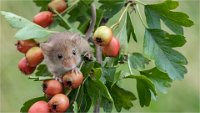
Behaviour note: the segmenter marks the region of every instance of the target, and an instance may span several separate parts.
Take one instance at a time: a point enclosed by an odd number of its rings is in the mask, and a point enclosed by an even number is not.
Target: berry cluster
[[[52,0],[48,5],[48,10],[50,11],[43,11],[34,16],[33,21],[35,23],[45,28],[46,27],[50,25],[53,21],[54,19],[53,20],[53,15],[54,11],[52,10],[56,10],[59,14],[60,13],[64,12],[67,8],[67,4],[66,4],[65,0]]]
[[[59,81],[55,80],[47,80],[43,81],[43,91],[45,94],[45,95],[49,100],[48,102],[44,101],[39,101],[33,104],[29,109],[28,113],[37,113],[39,112],[44,113],[48,113],[52,112],[55,113],[59,112],[64,112],[68,109],[70,104],[69,102],[69,98],[64,94],[66,90],[64,89],[73,89],[77,88],[82,84],[83,80],[83,76],[81,72],[70,71],[65,74],[62,79],[63,79],[61,84]]]
[[[20,51],[20,52],[25,54],[25,57],[24,57],[20,60],[18,64],[18,69],[19,67],[20,71],[26,75],[32,74],[36,68],[38,64],[40,64],[43,60],[44,57],[42,51],[40,47],[38,47],[39,45],[39,43],[32,39],[30,40],[20,40],[15,44],[17,47],[18,51]]]
[[[93,39],[96,44],[100,46],[102,46],[102,51],[105,56],[115,57],[118,56],[120,48],[120,44],[118,40],[113,36],[113,32],[112,32],[111,28],[110,28],[106,26],[101,26],[99,27],[98,27],[94,33],[94,35]]]

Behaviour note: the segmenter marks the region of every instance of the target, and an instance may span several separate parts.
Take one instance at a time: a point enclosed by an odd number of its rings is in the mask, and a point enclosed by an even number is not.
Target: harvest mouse
[[[47,66],[49,71],[53,74],[53,78],[57,80],[62,81],[61,79],[63,75],[67,72],[71,70],[77,70],[76,66],[80,64],[81,60],[81,55],[87,55],[88,57],[92,57],[92,51],[87,40],[81,37],[78,33],[64,32],[59,32],[52,35],[47,42],[39,44],[43,52],[44,56],[44,60]]]

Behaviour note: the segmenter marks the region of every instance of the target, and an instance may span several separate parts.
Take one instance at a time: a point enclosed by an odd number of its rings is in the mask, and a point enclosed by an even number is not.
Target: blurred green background
[[[200,84],[200,65],[200,55],[200,42],[199,15],[200,11],[199,6],[199,0],[180,0],[180,6],[176,11],[182,11],[188,14],[193,21],[194,21],[195,25],[190,28],[186,28],[184,29],[187,42],[184,47],[179,49],[187,58],[190,63],[186,66],[189,72],[185,75],[185,79],[181,81],[177,81],[173,82],[172,87],[168,89],[168,93],[164,94],[159,93],[156,102],[154,99],[151,103],[149,107],[140,108],[138,100],[134,102],[134,107],[129,111],[123,110],[123,112],[200,112],[199,108],[200,104],[199,92]],[[13,37],[17,30],[10,27],[3,17],[0,16],[1,23],[0,24],[0,46],[1,56],[0,54],[1,64],[0,66],[1,72],[0,76],[1,80],[1,96],[0,100],[1,100],[0,112],[18,112],[25,101],[29,99],[43,95],[41,88],[41,82],[35,82],[31,80],[27,79],[25,75],[21,74],[17,67],[18,62],[24,55],[18,52],[15,47],[16,39]],[[39,10],[33,2],[29,1],[21,0],[22,1],[16,0],[0,0],[0,10],[12,12],[31,20],[32,18]],[[134,17],[135,28],[138,39],[142,39],[143,37],[144,29],[138,17]],[[126,87],[131,91],[136,92],[134,80],[126,80],[121,83],[122,87]],[[135,51],[139,50],[141,49],[141,45],[134,44]],[[146,0],[142,0],[145,2],[151,2]],[[157,3],[157,0],[153,1]],[[59,30],[63,30],[62,28]]]

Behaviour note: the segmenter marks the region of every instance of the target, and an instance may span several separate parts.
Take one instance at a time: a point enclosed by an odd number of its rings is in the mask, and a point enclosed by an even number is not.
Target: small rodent
[[[76,69],[76,66],[80,64],[81,60],[81,55],[85,55],[89,57],[92,57],[92,51],[89,44],[87,40],[81,37],[78,33],[64,32],[59,32],[52,35],[47,42],[39,44],[43,52],[44,56],[44,60],[49,70],[53,75],[53,79],[54,78],[57,80],[61,81],[62,76],[67,72],[73,69]]]

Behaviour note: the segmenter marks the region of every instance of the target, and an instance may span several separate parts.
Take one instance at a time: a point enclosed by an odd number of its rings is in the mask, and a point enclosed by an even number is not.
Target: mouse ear
[[[78,34],[74,34],[72,37],[72,42],[78,45],[81,44],[81,39],[82,37]]]
[[[49,54],[52,48],[52,44],[50,43],[40,43],[40,46],[44,54]]]

